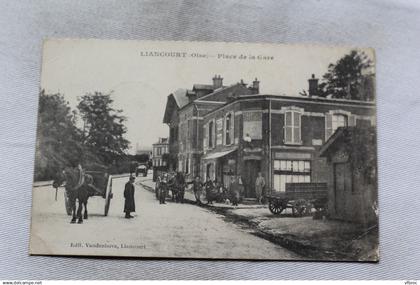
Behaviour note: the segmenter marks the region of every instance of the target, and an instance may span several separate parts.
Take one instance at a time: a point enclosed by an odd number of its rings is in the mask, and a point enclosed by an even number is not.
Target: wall
[[[366,169],[360,170],[362,175],[358,175],[349,159],[349,154],[344,149],[343,144],[329,156],[328,161],[328,166],[329,172],[327,181],[329,194],[328,209],[330,218],[348,221],[352,222],[365,223],[377,222],[375,214],[371,207],[377,199],[377,195],[376,186],[373,184],[367,184],[362,176]],[[343,191],[336,190],[336,182],[334,166],[340,163],[346,163],[346,174],[351,182],[351,187]]]

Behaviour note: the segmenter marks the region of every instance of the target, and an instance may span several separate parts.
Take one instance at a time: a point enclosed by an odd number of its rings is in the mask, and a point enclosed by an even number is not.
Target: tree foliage
[[[35,165],[35,180],[50,178],[66,165],[75,165],[83,154],[83,147],[80,143],[81,133],[75,126],[76,114],[70,109],[62,94],[57,94],[47,95],[43,89],[40,94],[37,134],[36,156]]]
[[[113,101],[110,94],[103,94],[99,92],[92,93],[94,94],[89,93],[81,97],[78,107],[83,123],[83,142],[100,157],[103,162],[109,164],[114,162],[119,157],[124,156],[130,142],[123,137],[127,131],[124,123],[127,119],[121,115],[122,110],[115,110],[112,106]]]
[[[134,156],[135,160],[140,163],[145,163],[149,161],[150,159],[150,155],[148,154],[137,154],[135,155]]]
[[[365,53],[353,49],[351,52],[338,60],[335,64],[331,63],[328,67],[328,72],[323,75],[322,81],[319,85],[318,96],[325,97],[329,95],[334,98],[335,98],[370,101],[375,99],[374,80],[374,75],[369,73],[369,70],[372,66],[372,62]]]
[[[46,94],[44,90],[40,91],[37,135],[35,169],[35,180],[44,180],[53,179],[56,174],[66,167],[75,166],[80,162],[86,169],[95,170],[106,170],[112,173],[128,172],[129,162],[125,153],[129,143],[124,137],[126,130],[124,123],[126,119],[121,114],[122,110],[113,110],[112,105],[113,101],[110,96],[99,93],[87,94],[81,97],[78,107],[82,121],[81,125],[77,110],[72,110],[62,94]]]

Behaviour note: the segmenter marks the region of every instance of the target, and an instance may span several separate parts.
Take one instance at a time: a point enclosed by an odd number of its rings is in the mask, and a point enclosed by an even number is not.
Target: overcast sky
[[[77,97],[89,92],[99,91],[105,93],[113,91],[114,107],[121,110],[128,119],[126,124],[128,129],[126,136],[131,143],[131,153],[135,151],[137,142],[143,147],[150,147],[159,137],[168,137],[168,127],[162,123],[167,96],[178,88],[191,88],[194,83],[211,84],[213,75],[219,74],[224,78],[223,85],[231,85],[243,79],[246,83],[251,83],[256,76],[260,81],[260,94],[283,94],[291,96],[299,96],[300,91],[309,89],[307,80],[313,72],[319,79],[326,72],[329,65],[351,50],[347,47],[337,48],[319,46],[251,44],[188,42],[159,42],[80,40],[48,40],[44,45],[41,86],[48,93],[62,92],[73,108],[77,105]],[[151,52],[175,52],[186,53],[186,57],[144,56]],[[249,55],[273,57],[273,60],[249,59]],[[236,59],[218,58],[218,54],[237,55]],[[374,58],[373,51],[369,49],[362,49],[370,58]],[[240,54],[246,55],[247,59],[237,59]],[[197,54],[206,55],[202,58],[192,57]]]

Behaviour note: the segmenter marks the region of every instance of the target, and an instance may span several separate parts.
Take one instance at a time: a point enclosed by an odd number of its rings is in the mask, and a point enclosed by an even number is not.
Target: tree
[[[150,159],[150,158],[149,154],[137,154],[134,156],[136,161],[141,163],[145,163],[149,161]]]
[[[49,95],[43,90],[41,90],[39,99],[38,120],[36,149],[35,170],[35,180],[53,179],[57,172],[70,165],[76,166],[83,155],[83,146],[80,141],[81,135],[80,131],[75,127],[76,114],[70,108],[62,95],[58,93]]]
[[[373,74],[368,74],[369,69],[372,67],[372,62],[364,52],[353,50],[350,53],[344,56],[335,63],[328,66],[328,72],[323,75],[323,82],[319,86],[318,95],[324,97],[330,95],[334,98],[350,99],[355,100],[362,100],[367,101],[374,100],[373,78]]]
[[[118,161],[126,157],[125,151],[129,148],[129,142],[124,136],[127,131],[124,123],[127,119],[121,115],[122,110],[115,110],[112,106],[113,101],[111,98],[111,94],[103,94],[100,92],[96,92],[92,94],[88,93],[81,97],[78,106],[77,106],[83,121],[82,140],[105,164],[118,164]]]

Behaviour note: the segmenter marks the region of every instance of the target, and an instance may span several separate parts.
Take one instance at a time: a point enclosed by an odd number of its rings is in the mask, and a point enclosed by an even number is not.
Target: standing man
[[[260,205],[262,201],[262,196],[264,188],[266,183],[264,177],[263,177],[261,172],[258,172],[258,175],[255,182],[255,191],[257,200]]]
[[[232,174],[230,181],[228,193],[229,193],[229,199],[232,205],[234,206],[238,206],[238,202],[239,204],[241,194],[240,193],[240,187],[241,185],[239,183],[238,178],[233,175]]]
[[[159,175],[159,200],[160,204],[166,204],[165,199],[166,201],[168,182],[168,175],[167,173],[163,173],[160,177]]]
[[[129,214],[132,212],[135,212],[135,206],[134,193],[135,191],[133,183],[134,183],[135,178],[132,176],[130,176],[129,180],[125,185],[124,196],[125,200],[124,209],[125,214],[125,218],[129,219],[130,218],[135,218]]]
[[[198,176],[196,176],[194,181],[186,183],[189,184],[193,184],[193,190],[196,201],[197,204],[200,205],[202,204],[200,198],[201,192],[203,185],[204,184],[200,181],[200,177]]]

